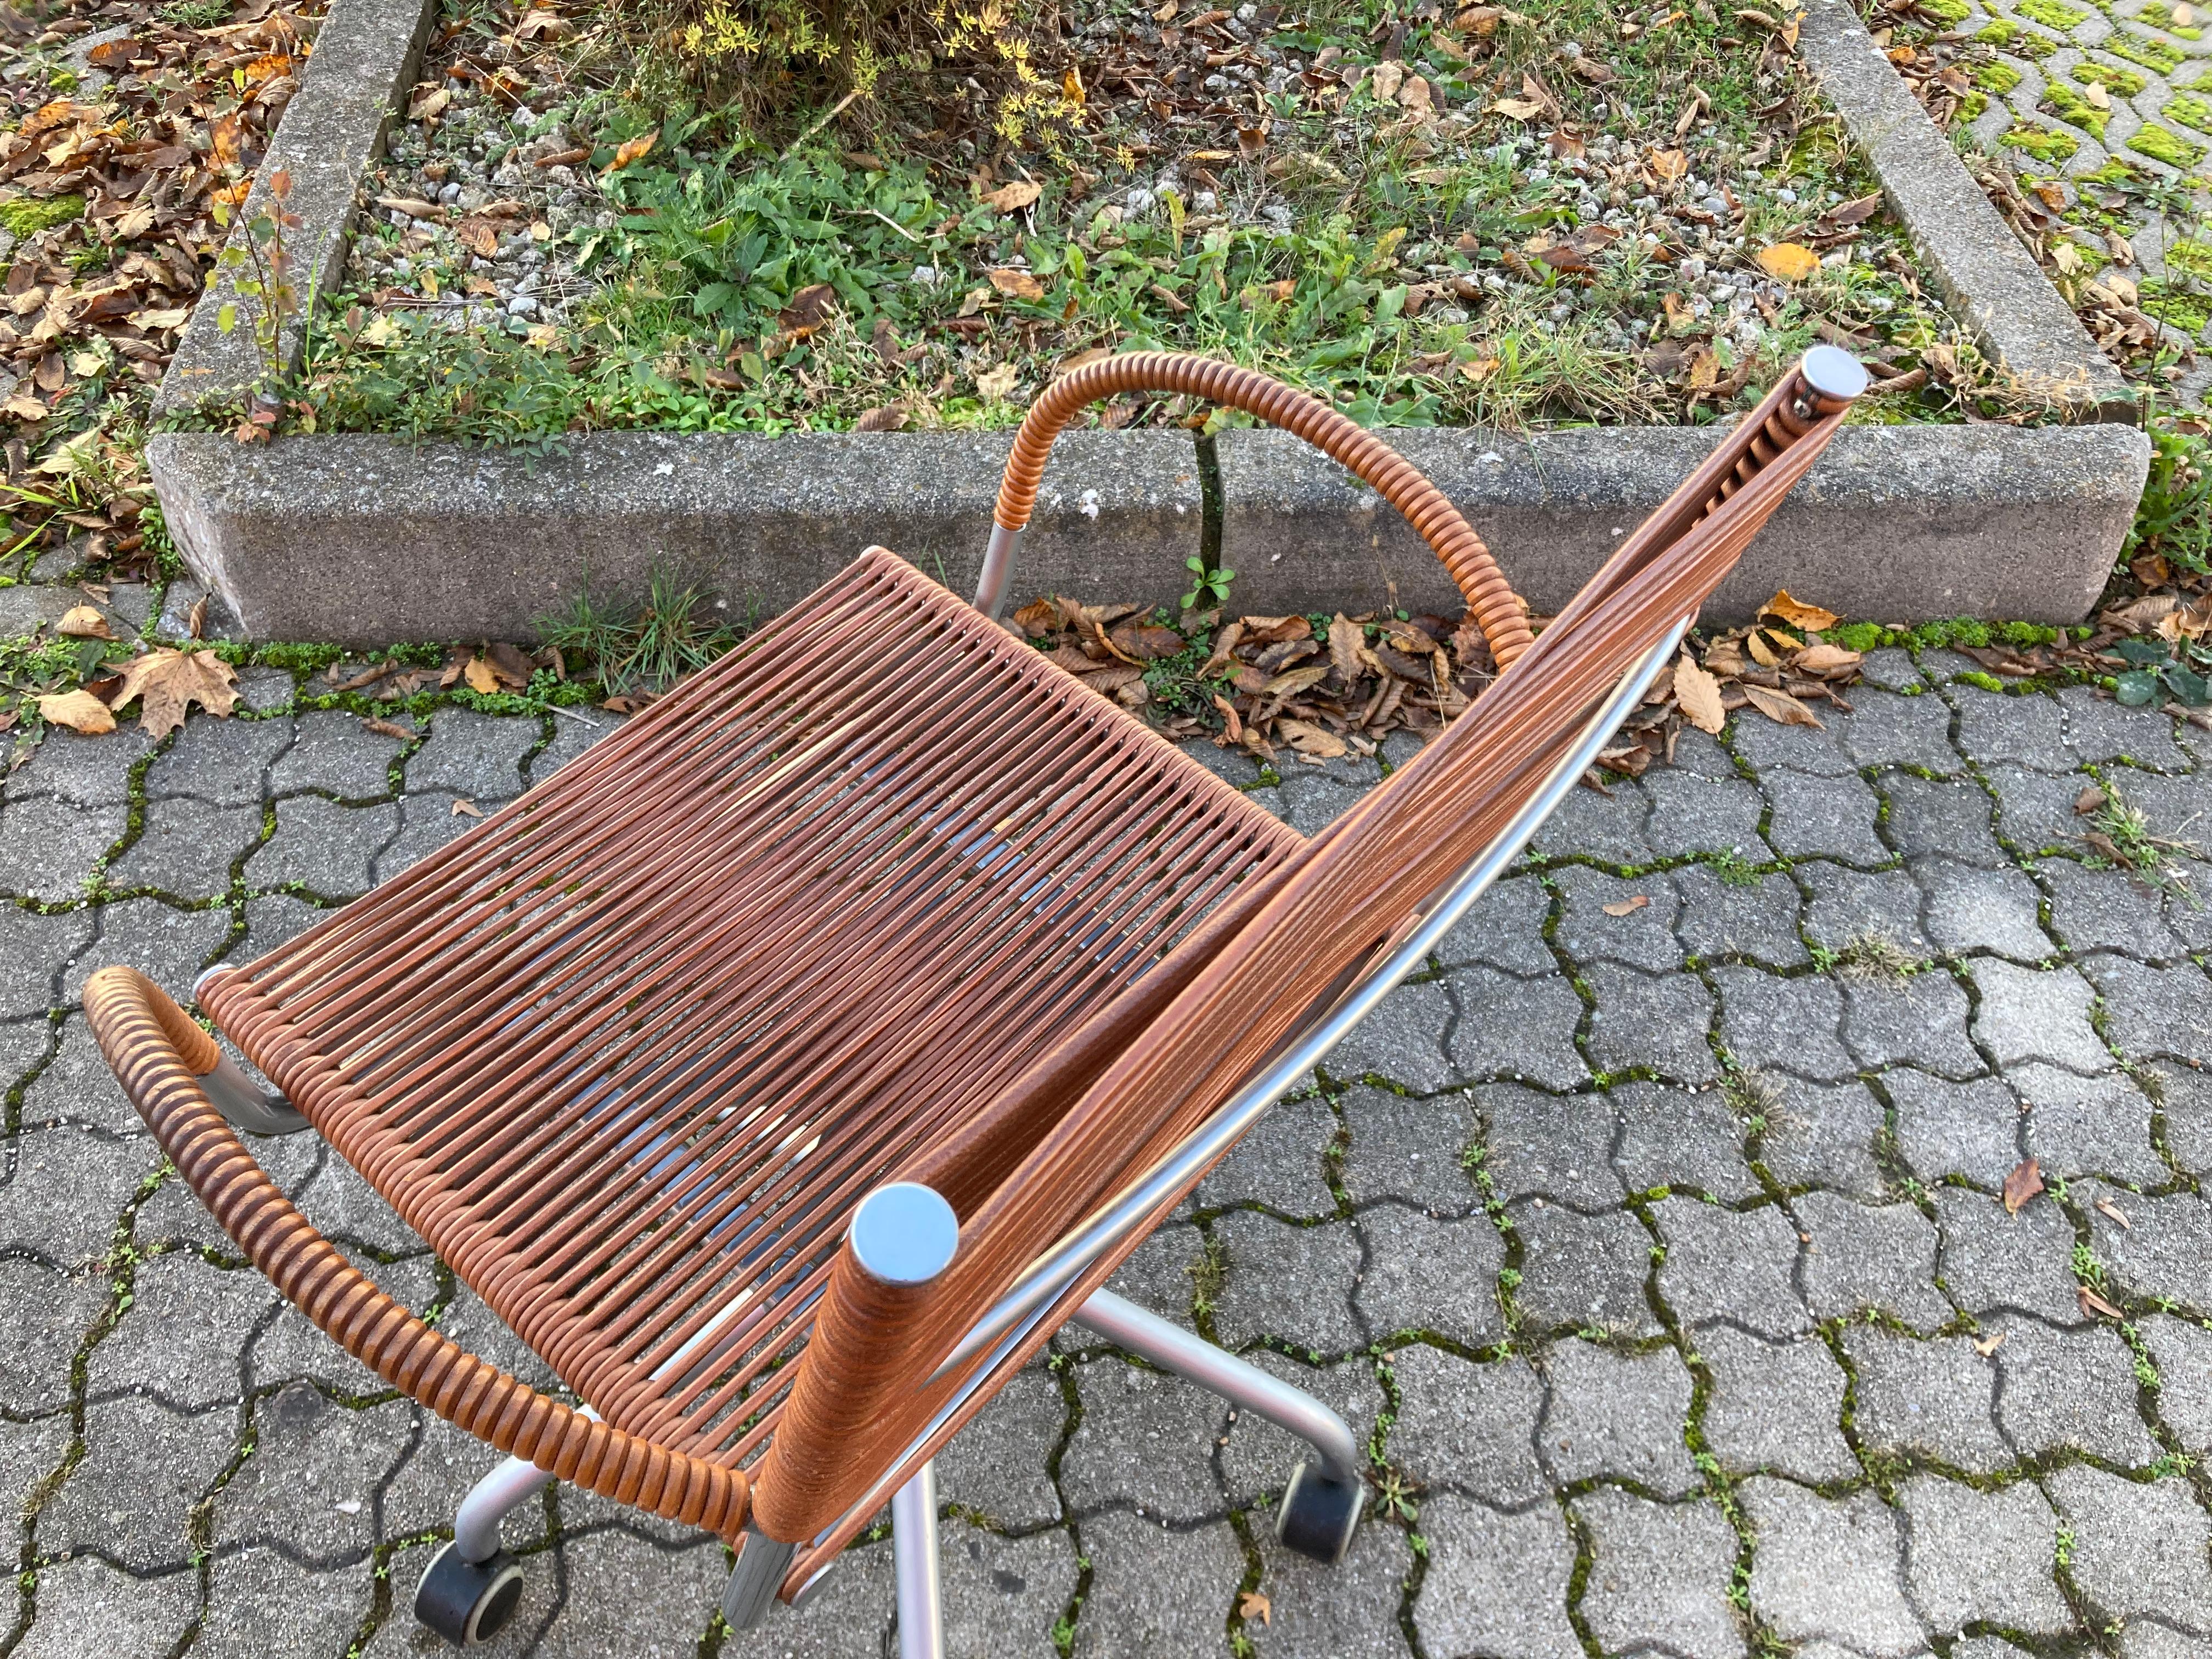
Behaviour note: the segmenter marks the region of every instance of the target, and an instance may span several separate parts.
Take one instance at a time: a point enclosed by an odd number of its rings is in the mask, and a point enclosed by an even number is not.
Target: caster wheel
[[[1347,1551],[1363,1508],[1364,1492],[1359,1484],[1338,1482],[1311,1463],[1302,1462],[1293,1474],[1274,1520],[1277,1538],[1288,1548],[1327,1565],[1340,1564]]]
[[[418,1621],[458,1647],[474,1647],[489,1641],[510,1620],[520,1600],[524,1581],[520,1565],[503,1549],[479,1563],[464,1562],[450,1542],[441,1550],[425,1571],[415,1593],[414,1612]]]

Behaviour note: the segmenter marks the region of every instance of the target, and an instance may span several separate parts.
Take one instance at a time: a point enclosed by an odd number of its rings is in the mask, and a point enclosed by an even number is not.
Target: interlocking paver
[[[1557,1343],[1545,1361],[1548,1393],[1537,1437],[1540,1458],[1557,1486],[1601,1477],[1629,1482],[1665,1497],[1679,1497],[1696,1488],[1699,1477],[1686,1448],[1683,1430],[1691,1403],[1692,1380],[1680,1357],[1670,1348],[1639,1354],[1619,1354],[1578,1339]]]
[[[1971,1474],[1991,1474],[2015,1461],[1993,1423],[1996,1368],[1966,1336],[1921,1340],[1876,1328],[1857,1328],[1846,1330],[1842,1341],[1856,1377],[1855,1427],[1859,1445],[1867,1451],[1923,1459]]]
[[[1580,1611],[1602,1650],[1608,1653],[1649,1651],[1680,1655],[1683,1659],[1735,1659],[1747,1651],[1744,1630],[1728,1595],[1739,1540],[1725,1518],[1709,1503],[1662,1504],[1625,1492],[1600,1489],[1577,1498],[1572,1508],[1591,1535],[1593,1560]]]
[[[1344,1568],[1316,1568],[1272,1541],[1268,1510],[1306,1449],[1284,1431],[1069,1329],[1006,1390],[939,1460],[951,1651],[1046,1651],[1089,1559],[1075,1651],[1226,1655],[1251,1540],[1271,1617],[1242,1623],[1260,1655],[1407,1655],[1399,1618],[1417,1533],[1430,1552],[1411,1620],[1428,1652],[1572,1656],[1583,1650],[1566,1605],[1577,1534],[1590,1549],[1577,1616],[1602,1653],[1740,1656],[1750,1631],[1727,1596],[1740,1558],[1761,1630],[1809,1659],[2018,1653],[1967,1628],[2079,1642],[2051,1566],[2059,1555],[2124,1659],[2180,1659],[2212,1638],[2204,1513],[2186,1480],[2143,1479],[2167,1447],[2212,1455],[2212,1206],[2172,1172],[2212,1176],[2211,989],[2189,952],[2212,950],[2212,913],[2081,859],[2083,760],[2165,834],[2200,837],[2212,787],[2168,720],[2077,691],[1996,697],[1963,682],[1913,697],[1911,659],[1879,652],[1852,713],[1815,732],[1739,719],[1726,748],[1686,732],[1672,767],[1572,796],[1540,843],[1557,860],[1502,883],[1439,949],[1443,975],[1407,990],[1328,1066],[1332,1092],[1285,1102],[1114,1279],[1122,1294],[1214,1334],[1345,1414],[1401,1473],[1419,1518],[1370,1513]],[[157,1155],[70,1009],[94,967],[127,961],[182,996],[210,957],[242,963],[329,914],[287,884],[336,901],[468,830],[473,818],[582,753],[615,716],[499,717],[442,708],[413,750],[342,712],[188,723],[154,756],[135,726],[99,741],[55,733],[0,788],[51,847],[0,838],[0,893],[54,892],[58,912],[0,903],[0,1089],[21,1088],[0,1162],[0,1510],[56,1474],[71,1442],[72,1364],[82,1363],[85,1455],[29,1524],[39,1584],[16,1656],[169,1652],[197,1618],[193,1652],[429,1656],[406,1604],[434,1534],[496,1453],[381,1390],[252,1273]],[[693,1652],[708,1633],[726,1553],[698,1534],[563,1486],[507,1524],[527,1565],[511,1653]],[[419,1309],[451,1281],[358,1176],[310,1133],[252,1144],[274,1176],[373,1278]],[[891,1632],[890,1547],[852,1550],[808,1608],[718,1641],[726,1656],[883,1653]],[[548,1389],[559,1381],[464,1287],[440,1322],[462,1346]],[[1289,768],[1279,810],[1312,825],[1345,809],[1377,768]],[[2159,1376],[2075,1296],[2075,1224]],[[254,1448],[215,1499],[204,1614],[183,1517],[242,1452]],[[2032,1152],[2054,1189],[2008,1215],[1995,1189]],[[135,809],[144,823],[93,891],[80,883]],[[289,677],[250,670],[252,706],[289,706]],[[1700,1485],[1729,1490],[1753,1537],[1747,1548]],[[93,1263],[124,1238],[128,1305]],[[1869,939],[1929,964],[1889,980]],[[1249,760],[1206,747],[1204,760],[1253,784]],[[1625,877],[1608,871],[1686,855],[1712,860]],[[1692,1403],[1713,1474],[1689,1462]],[[382,1591],[369,1549],[392,1546]]]
[[[1906,1583],[1911,1601],[1932,1632],[1956,1636],[1968,1623],[1983,1622],[2039,1636],[2065,1635],[2075,1627],[2075,1620],[2053,1577],[2057,1532],[2056,1517],[2042,1492],[2028,1483],[1984,1492],[1933,1475],[1919,1475],[1902,1484],[1898,1495],[1905,1533]]]
[[[1724,1467],[1738,1475],[1765,1470],[1814,1482],[1845,1480],[1859,1474],[1859,1466],[1838,1425],[1849,1379],[1821,1340],[1808,1335],[1773,1344],[1726,1324],[1714,1324],[1699,1332],[1696,1345],[1713,1382],[1702,1423],[1708,1448]]]
[[[9,848],[10,855],[0,874],[0,890],[47,906],[65,903],[83,898],[100,860],[126,832],[129,813],[125,805],[82,807],[54,796],[11,797],[0,803],[0,844]]]

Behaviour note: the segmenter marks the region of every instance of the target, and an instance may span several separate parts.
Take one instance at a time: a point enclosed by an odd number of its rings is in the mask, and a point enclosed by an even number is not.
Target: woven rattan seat
[[[185,1181],[283,1292],[390,1383],[538,1471],[744,1543],[726,1608],[740,1623],[809,1583],[894,1492],[929,1516],[927,1461],[1071,1315],[1120,1321],[1099,1286],[1265,1105],[1426,949],[1421,929],[1500,868],[1662,666],[1690,620],[1831,436],[1863,375],[1829,348],[1787,376],[1538,637],[1474,530],[1411,466],[1335,412],[1259,375],[1203,360],[1146,353],[1080,368],[1043,393],[1015,441],[976,609],[878,548],[555,776],[406,872],[254,963],[203,976],[198,1001],[285,1097],[265,1103],[187,1014],[132,969],[95,973],[83,1000],[105,1054]],[[1243,408],[1321,445],[1405,513],[1456,580],[1502,673],[1442,737],[1309,842],[992,620],[1054,436],[1084,403],[1132,388],[1168,389]],[[295,1127],[297,1109],[586,1403],[580,1411],[465,1352],[363,1277],[275,1188],[234,1130]],[[461,1640],[500,1596],[495,1506],[426,1576],[416,1609]],[[1329,1417],[1340,1452],[1302,1549],[1337,1559],[1360,1510],[1350,1432]],[[1152,1334],[1196,1376],[1237,1365],[1185,1336]],[[860,1238],[878,1198],[907,1240],[886,1254]],[[1249,1365],[1224,1391],[1275,1386]]]

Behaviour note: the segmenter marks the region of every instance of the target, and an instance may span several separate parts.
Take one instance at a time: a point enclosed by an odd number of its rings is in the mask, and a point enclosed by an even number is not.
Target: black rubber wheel
[[[415,1594],[414,1612],[418,1621],[457,1647],[474,1647],[489,1641],[507,1624],[520,1603],[524,1585],[522,1571],[514,1557],[502,1550],[481,1563],[465,1562],[448,1542],[426,1568]]]
[[[1327,1565],[1338,1565],[1347,1552],[1363,1508],[1364,1492],[1358,1482],[1338,1482],[1314,1465],[1303,1462],[1293,1474],[1275,1519],[1276,1537],[1288,1548]]]

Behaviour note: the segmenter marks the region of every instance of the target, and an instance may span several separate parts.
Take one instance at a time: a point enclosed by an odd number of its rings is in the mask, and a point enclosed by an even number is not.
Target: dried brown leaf
[[[2045,1190],[2038,1160],[2031,1157],[2014,1168],[2005,1178],[2002,1189],[2002,1202],[2008,1212],[2015,1214],[2033,1198]]]
[[[981,197],[983,204],[1001,213],[1012,213],[1030,206],[1040,198],[1042,186],[1030,180],[1013,180]]]
[[[88,691],[78,690],[37,698],[40,716],[49,724],[65,726],[83,735],[100,735],[112,732],[117,725],[108,707]]]
[[[2107,1197],[2100,1196],[2095,1200],[2094,1207],[2115,1222],[2125,1231],[2132,1231],[2132,1224],[2128,1215]]]
[[[2085,1284],[2077,1284],[2077,1303],[2084,1316],[2100,1316],[2117,1321],[2124,1320],[2124,1311]]]
[[[1717,679],[1685,654],[1676,663],[1674,678],[1674,692],[1684,716],[1699,730],[1717,736],[1727,720]]]
[[[1784,693],[1745,683],[1740,687],[1751,705],[1768,718],[1782,724],[1822,728],[1824,724],[1806,705]]]
[[[1601,908],[1607,916],[1624,917],[1649,906],[1650,901],[1648,896],[1638,894],[1624,900],[1602,905]]]
[[[1046,290],[1043,283],[1030,271],[1011,268],[1002,267],[991,269],[987,274],[991,287],[1001,295],[1028,301],[1042,300]]]
[[[118,684],[107,701],[111,711],[120,711],[135,699],[143,699],[140,725],[149,735],[159,738],[182,725],[188,708],[195,702],[216,716],[228,716],[235,704],[235,669],[210,651],[188,652],[162,647],[131,659],[122,670]]]
[[[68,637],[112,641],[115,637],[106,617],[95,608],[88,605],[74,606],[64,613],[57,625],[58,633]]]
[[[1790,626],[1810,631],[1818,631],[1832,626],[1841,619],[1837,613],[1796,599],[1783,588],[1762,608],[1761,615],[1773,617]]]

